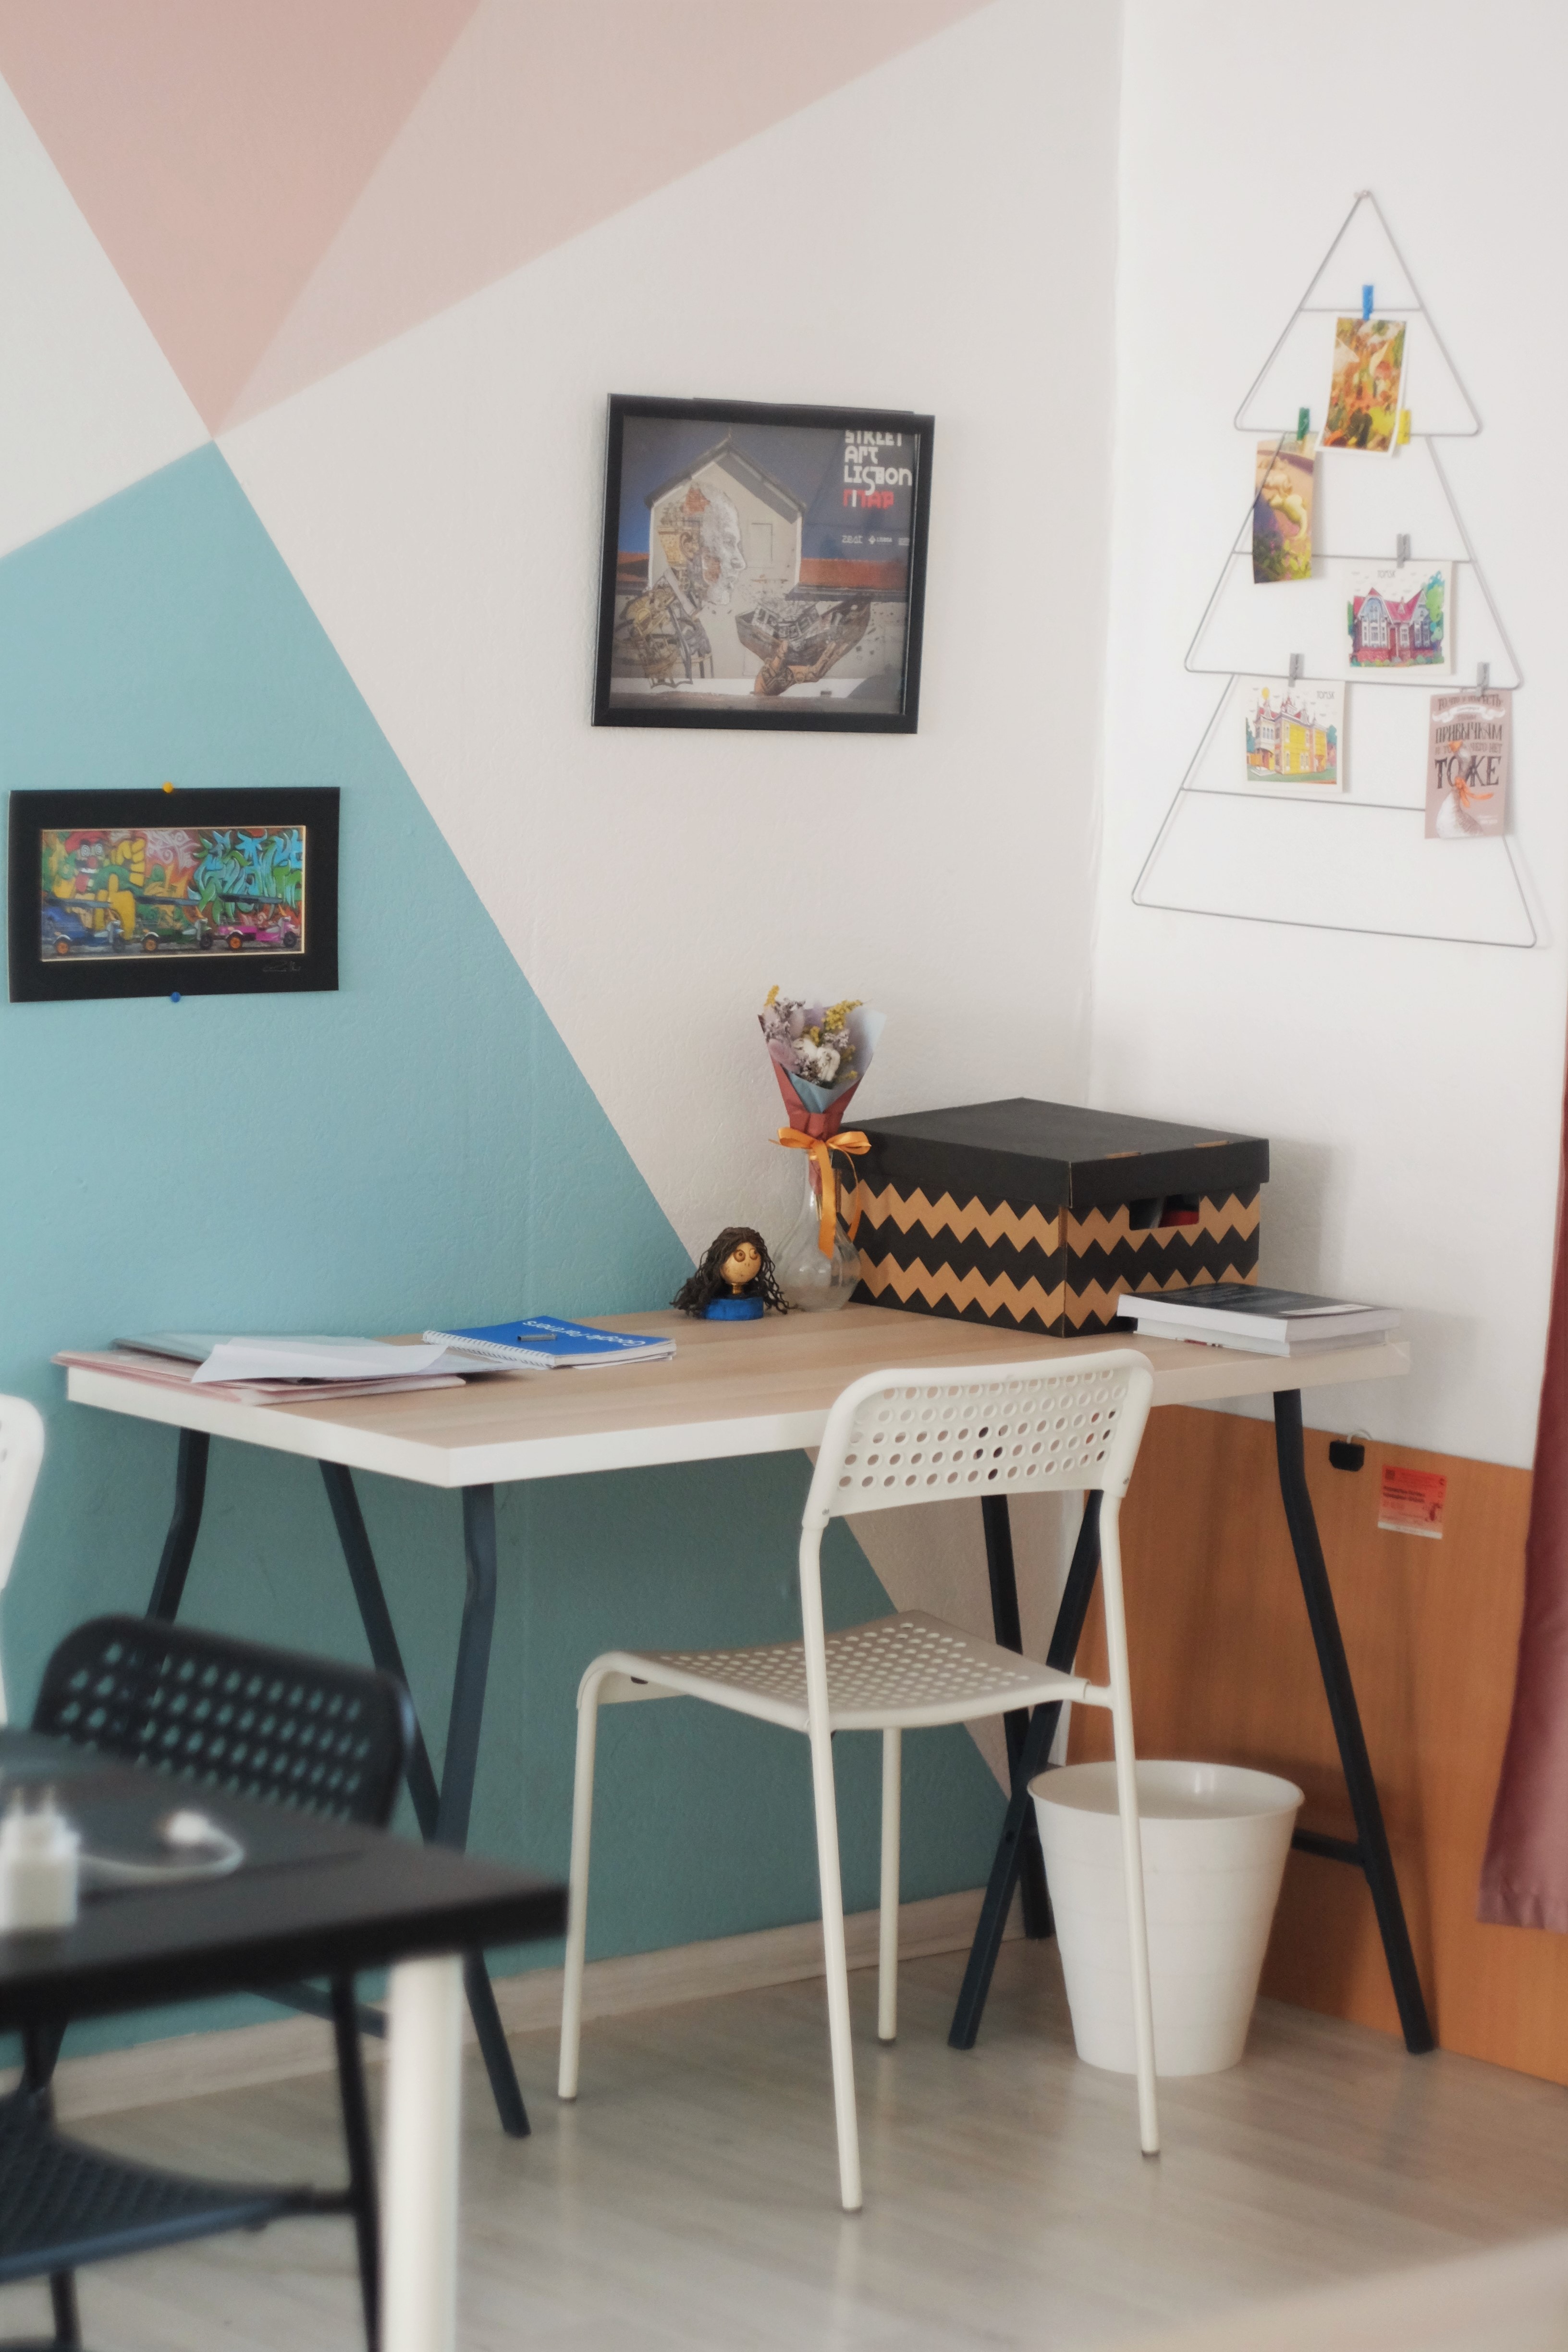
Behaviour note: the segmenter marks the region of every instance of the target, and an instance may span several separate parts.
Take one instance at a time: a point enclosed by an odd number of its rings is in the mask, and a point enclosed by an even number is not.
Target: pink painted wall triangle
[[[786,12],[712,0],[485,0],[374,174],[273,343],[231,406],[226,425],[259,412],[863,75],[868,126],[878,117],[877,68],[990,4],[973,0],[795,0]],[[889,185],[883,214],[844,218],[842,238],[821,256],[826,274],[863,273],[872,299],[879,241],[900,235],[898,187]],[[765,299],[770,252],[791,236],[793,190],[760,176],[756,191],[756,288]],[[671,300],[721,299],[721,289],[702,289],[700,253],[669,255]],[[910,155],[910,173],[941,167],[941,155]],[[825,151],[817,170],[829,181],[843,159]]]
[[[474,11],[476,0],[0,0],[0,69],[207,426],[216,429],[425,86]]]

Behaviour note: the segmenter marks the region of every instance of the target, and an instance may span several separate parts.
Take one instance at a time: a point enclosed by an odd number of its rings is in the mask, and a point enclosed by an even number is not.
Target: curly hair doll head
[[[680,1287],[671,1303],[675,1307],[693,1317],[704,1317],[713,1302],[734,1297],[755,1298],[780,1313],[788,1312],[788,1304],[779,1287],[769,1252],[760,1234],[750,1228],[732,1225],[722,1230],[705,1252],[695,1271]],[[721,1269],[735,1252],[749,1245],[759,1260],[757,1270],[750,1279],[733,1289]]]

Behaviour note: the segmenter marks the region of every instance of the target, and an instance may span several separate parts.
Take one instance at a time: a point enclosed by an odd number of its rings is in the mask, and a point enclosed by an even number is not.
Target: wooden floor
[[[909,1963],[901,1973],[901,2042],[890,2052],[875,2046],[873,1976],[853,1978],[868,2207],[857,2220],[838,2213],[822,1985],[812,1981],[603,2021],[585,2034],[582,2098],[570,2109],[553,2100],[552,2041],[535,2034],[514,2042],[536,2129],[526,2144],[502,2139],[472,2058],[467,2083],[462,2343],[466,2352],[671,2352],[713,2347],[727,2352],[966,2352],[966,2347],[1113,2346],[1236,2313],[1243,2305],[1542,2236],[1568,2221],[1568,2095],[1553,2085],[1447,2053],[1414,2061],[1383,2033],[1270,2002],[1260,2008],[1247,2063],[1226,2074],[1161,2086],[1165,2154],[1155,2163],[1138,2156],[1131,2084],[1079,2065],[1073,2055],[1054,1947],[1006,1946],[980,2047],[962,2056],[944,2044],[961,1962],[953,1956]],[[343,2225],[303,2221],[89,2273],[83,2296],[87,2339],[108,2352],[319,2352],[356,2344],[356,2307]],[[81,2133],[148,2159],[284,2178],[321,2177],[334,2147],[331,2080],[317,2076],[104,2117]],[[30,2286],[0,2293],[0,2336],[40,2324],[43,2296]],[[1519,2344],[1500,2319],[1490,2343]]]

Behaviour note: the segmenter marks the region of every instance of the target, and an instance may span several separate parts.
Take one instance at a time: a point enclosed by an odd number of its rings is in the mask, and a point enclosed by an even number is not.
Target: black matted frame
[[[609,400],[599,612],[593,721],[597,726],[717,728],[725,730],[914,733],[918,724],[934,419],[927,415],[890,410],[614,394]],[[691,422],[710,420],[718,433],[730,425],[762,425],[830,430],[899,431],[917,439],[919,453],[915,475],[901,707],[893,711],[856,710],[843,702],[829,706],[737,697],[734,707],[703,707],[682,698],[679,688],[646,708],[611,707],[611,677],[617,586],[618,534],[625,421],[629,416]]]
[[[13,792],[9,798],[7,898],[9,992],[12,1003],[248,992],[291,993],[336,990],[338,983],[339,789],[332,787],[269,787],[180,790],[70,789]],[[301,950],[296,952],[233,951],[221,945],[198,952],[147,952],[132,945],[108,956],[47,959],[40,949],[41,836],[47,830],[202,826],[234,828],[300,826],[307,831]]]

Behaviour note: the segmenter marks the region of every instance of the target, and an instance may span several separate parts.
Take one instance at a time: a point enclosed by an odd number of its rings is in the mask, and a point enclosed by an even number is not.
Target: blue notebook
[[[485,1327],[447,1331],[429,1329],[423,1336],[428,1344],[439,1344],[486,1362],[528,1369],[548,1370],[626,1362],[647,1362],[674,1356],[675,1341],[664,1336],[616,1332],[545,1315]]]

